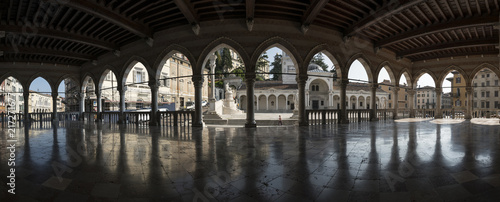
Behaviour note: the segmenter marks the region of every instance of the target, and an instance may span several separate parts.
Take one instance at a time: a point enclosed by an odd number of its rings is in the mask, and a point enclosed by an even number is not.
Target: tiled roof
[[[254,86],[254,90],[266,90],[272,88],[279,90],[283,90],[298,89],[298,85],[296,84],[283,84],[282,81],[257,81]],[[246,89],[246,84],[244,81],[240,89],[237,90],[242,90]]]

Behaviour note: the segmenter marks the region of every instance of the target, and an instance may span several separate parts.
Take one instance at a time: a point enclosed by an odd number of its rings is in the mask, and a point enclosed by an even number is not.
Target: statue
[[[225,92],[228,93],[232,94],[232,90],[230,88],[228,83],[226,83],[225,86]]]

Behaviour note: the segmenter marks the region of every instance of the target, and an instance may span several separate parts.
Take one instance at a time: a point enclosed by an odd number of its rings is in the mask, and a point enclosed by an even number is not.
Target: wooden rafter
[[[425,47],[417,48],[402,52],[398,53],[399,56],[404,57],[409,57],[415,55],[420,55],[420,54],[436,52],[440,51],[458,49],[463,48],[474,47],[478,47],[494,45],[498,45],[498,38],[494,39],[495,38],[486,38],[488,39],[469,40],[465,40],[457,42],[448,43],[444,43],[436,45],[427,46]]]
[[[23,46],[12,46],[0,45],[0,50],[2,50],[6,53],[23,54],[36,55],[40,55],[58,57],[71,59],[75,59],[85,61],[89,61],[97,59],[94,56],[86,54],[77,53],[65,51],[48,49],[35,48]]]

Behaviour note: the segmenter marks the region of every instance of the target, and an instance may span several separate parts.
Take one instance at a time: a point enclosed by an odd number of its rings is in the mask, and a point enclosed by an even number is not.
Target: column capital
[[[51,95],[53,98],[57,98],[58,94],[58,92],[52,92]]]
[[[155,80],[150,80],[149,82],[148,80],[148,85],[151,89],[154,88],[158,88],[159,86],[159,82]]]
[[[256,77],[255,73],[247,73],[246,75],[245,73],[245,78],[246,82],[255,82]]]
[[[127,89],[127,86],[123,86],[123,87],[120,85],[117,86],[117,91],[122,92],[123,91],[124,93]]]
[[[347,79],[342,79],[340,82],[341,87],[345,87],[344,88],[349,84],[349,80]]]
[[[414,89],[408,89],[407,92],[408,94],[413,96],[414,94],[415,96],[416,90]]]
[[[301,83],[305,84],[306,83],[308,79],[308,75],[306,75],[300,74],[302,75],[297,75],[296,77],[296,81],[297,83]]]
[[[395,91],[393,92],[398,93],[400,89],[400,87],[394,86],[396,87],[392,87],[392,91]]]
[[[378,88],[379,84],[375,83],[370,83],[370,87],[373,91],[374,88],[376,90]]]
[[[441,94],[442,92],[442,88],[441,87],[437,87],[436,86],[435,91],[437,94]]]
[[[473,88],[471,87],[466,87],[466,93],[472,93],[473,92]]]

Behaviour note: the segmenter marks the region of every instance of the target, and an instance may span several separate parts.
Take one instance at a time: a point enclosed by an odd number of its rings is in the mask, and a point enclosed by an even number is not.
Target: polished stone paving
[[[252,129],[225,127],[210,127],[202,129],[122,126],[102,124],[84,124],[77,122],[66,123],[56,128],[17,130],[18,138],[16,156],[16,195],[7,194],[8,157],[6,136],[8,131],[4,128],[0,134],[0,177],[0,201],[220,201],[500,201],[500,125],[497,120],[475,120],[469,121],[418,119],[402,119],[395,121],[385,121],[339,125],[300,127],[295,126],[263,127]]]

